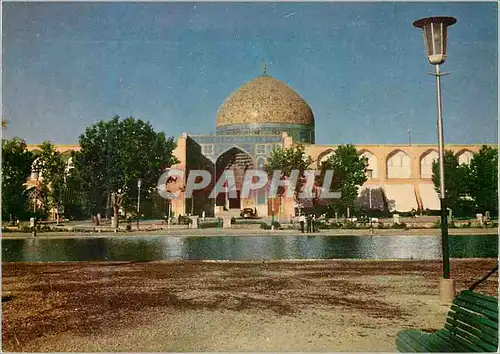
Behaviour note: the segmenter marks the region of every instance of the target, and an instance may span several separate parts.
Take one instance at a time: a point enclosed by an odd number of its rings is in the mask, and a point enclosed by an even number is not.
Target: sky
[[[419,18],[431,16],[454,16],[458,22],[448,30],[448,57],[441,70],[451,74],[442,78],[444,132],[445,142],[458,144],[497,143],[498,125],[498,12],[496,3],[436,2],[412,3],[279,3],[208,3],[87,2],[79,3],[63,3],[3,2],[2,21],[2,116],[9,121],[3,137],[21,136],[31,145],[48,140],[58,144],[76,144],[87,126],[114,116],[133,117],[151,122],[155,130],[177,137],[182,133],[207,134],[215,132],[215,121],[218,108],[231,93],[247,82],[262,74],[263,60],[267,63],[267,74],[285,82],[307,101],[315,115],[317,144],[406,144],[410,128],[412,143],[435,144],[437,139],[436,118],[437,114],[435,78],[428,73],[434,70],[426,58],[421,30],[411,24]]]

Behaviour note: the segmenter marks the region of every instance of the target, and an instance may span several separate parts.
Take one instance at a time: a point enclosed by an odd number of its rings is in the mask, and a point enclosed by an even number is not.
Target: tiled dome
[[[270,123],[282,123],[314,125],[314,117],[311,109],[304,99],[292,89],[282,82],[269,76],[261,76],[245,84],[227,98],[218,111],[216,123],[216,127],[233,124]]]

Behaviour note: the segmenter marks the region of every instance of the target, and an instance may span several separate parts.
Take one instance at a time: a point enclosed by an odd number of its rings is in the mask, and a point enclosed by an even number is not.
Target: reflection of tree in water
[[[120,261],[147,261],[160,260],[163,258],[162,251],[161,240],[157,239],[150,239],[146,240],[120,240],[117,242],[111,241],[102,246],[103,251],[102,252],[105,257],[104,259]]]
[[[23,261],[25,255],[29,252],[33,252],[34,248],[34,239],[12,240],[7,240],[3,239],[2,242],[2,256],[3,260],[14,261]]]
[[[224,241],[222,237],[185,237],[184,240],[185,250],[183,254],[184,259],[193,260],[216,259],[225,259],[227,254],[227,249],[225,249]]]
[[[361,209],[367,211],[375,211],[382,212],[386,213],[394,209],[395,205],[395,200],[391,200],[387,199],[385,192],[382,187],[371,189],[371,194],[369,188],[362,190],[356,201],[356,205]],[[370,198],[371,200],[371,209],[370,206]]]

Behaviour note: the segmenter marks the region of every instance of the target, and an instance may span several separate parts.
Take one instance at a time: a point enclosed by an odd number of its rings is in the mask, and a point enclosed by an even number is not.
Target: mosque
[[[274,215],[281,221],[290,220],[301,206],[291,198],[268,198],[266,188],[254,191],[246,198],[240,198],[242,176],[246,169],[263,169],[273,148],[286,148],[296,144],[304,144],[306,153],[314,159],[313,169],[335,152],[336,145],[315,145],[315,119],[312,108],[298,93],[286,84],[268,75],[264,69],[263,74],[244,84],[230,95],[219,108],[216,118],[216,133],[211,135],[194,135],[184,132],[178,139],[174,154],[180,162],[172,168],[184,170],[203,169],[209,171],[218,178],[224,170],[231,169],[235,172],[237,193],[236,198],[228,198],[227,190],[221,191],[216,200],[210,199],[201,191],[192,198],[186,198],[182,190],[187,178],[174,182],[181,191],[179,198],[171,200],[171,210],[177,215],[200,215],[204,210],[207,216],[238,216],[242,208],[254,208],[261,217]],[[358,201],[365,209],[386,209],[390,211],[407,212],[413,210],[439,210],[440,202],[432,181],[432,162],[438,158],[437,145],[408,143],[399,145],[383,144],[354,145],[368,159],[367,180],[360,189]],[[454,145],[444,146],[458,155],[459,163],[470,163],[473,154],[479,151],[481,145]],[[60,152],[78,149],[75,145],[62,145],[57,147]]]
[[[221,191],[215,201],[204,198],[205,193],[195,194],[193,199],[181,197],[172,201],[172,210],[177,214],[199,214],[205,210],[206,215],[225,216],[236,216],[244,208],[255,208],[259,216],[269,216],[274,214],[281,220],[288,220],[294,216],[301,205],[290,198],[267,198],[267,190],[263,188],[243,199],[239,197],[243,173],[246,169],[255,168],[261,169],[265,166],[268,156],[274,148],[286,148],[296,144],[304,144],[306,153],[314,159],[313,168],[317,168],[319,164],[335,152],[336,145],[315,145],[315,121],[313,110],[300,95],[286,84],[268,75],[264,73],[243,85],[231,94],[220,107],[216,116],[216,135],[192,135],[185,133],[178,138],[177,147],[174,153],[180,162],[174,167],[186,171],[193,169],[208,169],[218,179],[224,170],[231,169],[235,172],[236,180],[237,198],[227,198],[227,191]],[[413,210],[439,210],[440,202],[432,181],[432,164],[438,157],[437,145],[410,144],[404,145],[356,145],[357,149],[368,159],[367,180],[360,190],[358,202],[366,208],[405,212]],[[480,150],[480,145],[446,145],[445,148],[458,154],[459,163],[469,163],[474,153]]]

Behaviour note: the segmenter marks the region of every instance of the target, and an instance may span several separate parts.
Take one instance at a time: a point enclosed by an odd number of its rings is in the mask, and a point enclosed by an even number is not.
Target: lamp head
[[[447,28],[458,21],[452,17],[429,17],[418,20],[413,23],[414,26],[423,30],[424,37],[424,41],[429,62],[434,65],[442,64],[446,60],[447,38]]]

